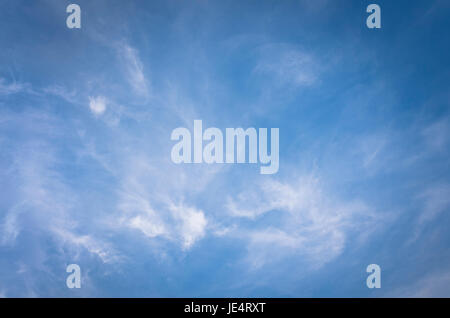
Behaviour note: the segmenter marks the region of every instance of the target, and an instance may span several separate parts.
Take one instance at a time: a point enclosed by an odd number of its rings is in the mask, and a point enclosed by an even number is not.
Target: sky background
[[[156,1],[76,0],[82,11],[82,29],[66,28],[68,1],[0,0],[0,297],[256,297],[450,297],[450,67],[449,58],[450,3],[446,1],[357,1],[320,0],[310,1],[212,1],[200,0]],[[259,165],[175,164],[170,159],[172,130],[180,126],[192,130],[194,119],[201,119],[204,127],[280,128],[280,168],[276,175],[260,175]],[[381,6],[382,29],[366,28],[366,6],[372,2]],[[66,265],[76,263],[81,267],[82,289],[66,288]],[[381,289],[366,288],[366,266],[373,263],[381,265]]]

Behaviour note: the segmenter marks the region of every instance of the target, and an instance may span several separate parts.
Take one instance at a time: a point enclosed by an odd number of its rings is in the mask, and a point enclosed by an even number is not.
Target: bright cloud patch
[[[204,215],[203,211],[190,207],[171,205],[170,210],[174,213],[175,218],[179,220],[178,226],[180,235],[183,243],[183,247],[186,249],[190,248],[196,241],[204,236],[205,232],[205,228],[207,224],[207,221]]]
[[[119,209],[126,214],[121,219],[121,224],[140,231],[148,238],[154,238],[159,237],[171,240],[180,244],[184,250],[192,247],[194,243],[204,236],[207,223],[204,212],[193,207],[181,204],[177,205],[171,202],[165,203],[154,202],[160,208],[154,209],[149,199],[135,191],[122,194]]]
[[[100,115],[104,113],[106,109],[106,100],[104,97],[100,96],[96,97],[90,97],[89,99],[90,101],[89,106],[91,111],[96,115]]]
[[[249,250],[249,260],[254,267],[260,267],[266,263],[293,253],[305,256],[315,266],[321,266],[342,253],[348,236],[351,232],[364,233],[373,228],[376,217],[374,213],[367,205],[360,201],[342,202],[336,199],[331,199],[321,188],[319,179],[314,177],[305,177],[298,180],[284,183],[274,180],[266,181],[257,185],[256,190],[245,191],[238,195],[236,199],[230,198],[228,202],[228,212],[235,217],[252,219],[256,223],[262,216],[270,213],[277,214],[281,221],[279,224],[258,229],[241,229],[248,242]]]

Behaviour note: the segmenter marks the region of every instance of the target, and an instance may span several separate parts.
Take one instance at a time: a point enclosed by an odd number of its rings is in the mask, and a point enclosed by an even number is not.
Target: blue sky
[[[446,1],[373,1],[381,6],[382,28],[374,31],[365,26],[367,1],[197,1],[75,1],[82,9],[82,28],[78,30],[65,27],[67,1],[0,1],[0,297],[379,297],[450,296],[450,181],[449,42],[450,4]],[[202,119],[204,127],[278,127],[280,131],[280,169],[275,175],[260,175],[258,165],[173,164],[170,158],[172,129],[192,126],[195,119]],[[382,289],[366,288],[366,266],[373,263],[382,266]],[[66,265],[74,263],[82,268],[82,289],[66,288]]]

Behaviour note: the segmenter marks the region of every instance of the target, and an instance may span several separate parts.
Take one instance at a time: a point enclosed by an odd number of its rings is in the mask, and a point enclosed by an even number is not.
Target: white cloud
[[[158,210],[153,209],[148,199],[135,192],[129,193],[122,193],[120,202],[118,208],[126,214],[121,217],[121,224],[140,231],[149,238],[154,238],[159,237],[179,242],[183,249],[189,249],[200,239],[205,235],[207,221],[203,212],[193,207],[181,204],[177,205],[170,201],[166,204],[159,204]]]
[[[37,240],[50,237],[62,252],[56,258],[63,257],[72,258],[83,251],[96,255],[104,262],[108,262],[114,259],[114,252],[104,243],[90,234],[80,234],[80,220],[73,216],[80,207],[79,200],[57,168],[60,160],[54,147],[42,139],[42,135],[56,136],[55,130],[61,137],[64,133],[51,116],[45,116],[39,113],[30,112],[16,115],[10,120],[20,127],[27,127],[31,136],[35,130],[40,132],[41,136],[26,142],[22,142],[15,140],[9,146],[11,158],[7,171],[3,177],[5,181],[13,186],[9,190],[14,197],[16,204],[11,206],[0,220],[1,236],[1,244],[24,244],[24,240],[29,244],[30,237]],[[46,265],[42,263],[49,257],[55,257],[55,255],[48,255],[48,251],[43,248],[34,254],[40,259],[34,259],[27,265],[32,267],[47,270]],[[20,237],[25,228],[29,230],[32,225],[32,231],[27,235]]]
[[[261,57],[255,68],[256,73],[271,75],[279,84],[288,84],[297,87],[305,87],[313,85],[318,81],[319,67],[313,56],[299,49],[290,47],[286,45],[277,44],[267,46],[262,49]]]
[[[0,78],[0,95],[9,95],[14,94],[25,91],[29,92],[30,90],[30,85],[26,83],[22,83],[14,81],[14,82],[9,83],[8,84],[4,78]]]
[[[117,173],[121,183],[118,193],[117,211],[119,212],[120,225],[125,227],[134,229],[142,233],[149,239],[161,239],[174,242],[184,250],[190,249],[201,239],[206,235],[207,228],[209,223],[204,211],[191,201],[186,202],[185,197],[193,197],[203,192],[207,186],[214,178],[218,171],[216,167],[199,167],[191,166],[189,170],[184,167],[176,166],[166,160],[166,152],[156,152],[136,151],[132,153],[122,150],[128,148],[117,145],[120,159],[125,165],[117,168]],[[129,147],[134,142],[127,139]],[[157,167],[154,163],[158,163]]]
[[[97,96],[99,97],[89,97],[89,106],[91,111],[96,115],[100,115],[104,113],[106,109],[106,98],[102,96]]]
[[[342,202],[336,199],[332,199],[329,195],[323,192],[318,178],[307,176],[295,181],[283,183],[272,179],[256,185],[256,190],[245,191],[238,195],[236,199],[229,199],[228,210],[232,216],[249,218],[256,222],[262,216],[269,213],[277,214],[281,224],[267,226],[256,230],[256,226],[250,229],[241,228],[233,232],[248,241],[248,260],[255,269],[269,262],[294,254],[305,256],[313,266],[318,267],[328,262],[342,253],[349,234],[365,235],[375,228],[376,214],[361,201]]]
[[[159,236],[167,236],[168,234],[165,223],[162,218],[160,218],[157,212],[153,210],[148,200],[137,192],[124,192],[121,196],[121,200],[118,207],[120,211],[126,212],[126,216],[122,218],[121,224],[122,223],[130,227],[141,231],[146,236],[151,238]]]
[[[205,230],[207,223],[207,221],[204,215],[203,211],[194,208],[181,205],[175,205],[171,204],[170,208],[176,219],[178,219],[180,222],[177,227],[183,242],[183,247],[188,250],[196,241],[202,238],[205,234]]]
[[[302,186],[294,188],[291,184],[283,183],[271,179],[270,181],[265,181],[257,185],[259,191],[249,191],[239,194],[237,200],[229,198],[228,203],[228,209],[231,214],[235,216],[254,218],[264,213],[279,209],[280,210],[293,211],[299,208],[306,208],[306,205],[313,200],[318,194],[315,185],[318,181],[317,179],[305,179],[306,183]]]
[[[1,242],[3,245],[10,244],[14,243],[21,230],[21,226],[18,219],[20,212],[19,208],[21,205],[20,203],[9,210],[4,218],[4,222],[0,223]]]
[[[77,103],[76,96],[77,98],[77,94],[75,90],[69,91],[65,87],[58,85],[52,85],[47,87],[42,90],[45,94],[50,94],[61,98],[68,102],[73,104]]]
[[[90,253],[96,255],[101,259],[103,263],[109,263],[118,260],[118,256],[114,253],[113,249],[109,247],[106,243],[101,242],[90,235],[79,235],[73,232],[69,229],[59,228],[56,227],[52,229],[53,233],[57,234],[62,243],[69,243],[71,246],[87,250]],[[74,255],[75,260],[79,255]],[[80,251],[75,251],[78,253]]]
[[[363,158],[363,164],[364,168],[368,169],[374,166],[377,167],[377,160],[380,154],[384,149],[388,143],[388,139],[385,135],[379,134],[373,134],[375,135],[366,136],[360,140],[359,150],[361,151]]]
[[[139,56],[138,51],[127,44],[123,44],[118,47],[119,54],[122,59],[124,63],[125,72],[129,83],[133,89],[135,93],[142,97],[149,97],[149,83],[146,77],[145,77],[143,64]]]
[[[151,238],[159,236],[164,235],[167,233],[165,228],[165,224],[158,221],[157,221],[155,225],[154,219],[148,216],[140,215],[131,218],[128,222],[130,227],[133,228],[137,229],[143,232],[144,235]]]

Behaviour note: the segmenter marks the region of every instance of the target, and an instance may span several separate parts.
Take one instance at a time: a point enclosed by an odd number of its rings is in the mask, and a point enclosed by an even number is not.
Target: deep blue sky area
[[[450,297],[450,65],[449,60],[450,3],[444,0],[390,1],[327,0],[267,1],[204,0],[174,1],[0,0],[0,297]],[[260,164],[175,164],[171,159],[171,132],[179,126],[193,131],[194,120],[202,120],[203,128],[279,128],[279,169],[276,174],[260,175]],[[81,29],[66,27],[66,7],[73,2],[81,7]],[[66,266],[77,263],[81,269],[81,289],[66,287]],[[373,2],[381,7],[381,29],[368,29],[366,7]],[[366,287],[366,266],[377,263],[381,269],[381,288]]]

